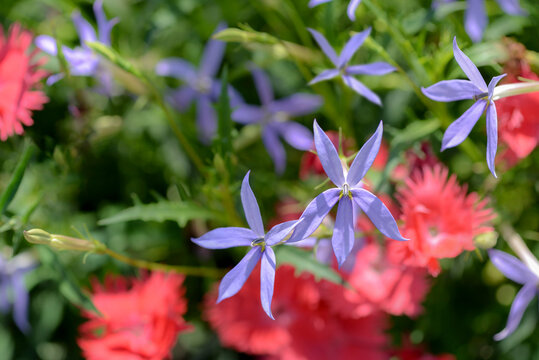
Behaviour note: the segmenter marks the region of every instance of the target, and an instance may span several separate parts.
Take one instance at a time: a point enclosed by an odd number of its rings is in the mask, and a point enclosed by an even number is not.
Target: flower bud
[[[498,236],[497,232],[493,231],[481,234],[474,238],[474,242],[476,247],[483,249],[488,249],[492,248],[496,245]]]
[[[42,244],[46,245],[50,244],[52,238],[51,234],[43,230],[39,229],[32,229],[30,230],[22,232],[24,236],[27,241],[34,244]]]
[[[56,234],[52,234],[40,229],[31,229],[33,230],[24,231],[24,236],[27,241],[31,243],[38,244],[47,245],[60,250],[88,251],[92,252],[98,250],[98,247],[96,243],[86,240]]]

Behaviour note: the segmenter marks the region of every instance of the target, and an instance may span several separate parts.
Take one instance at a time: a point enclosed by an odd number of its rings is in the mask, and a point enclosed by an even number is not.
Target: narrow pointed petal
[[[262,140],[268,152],[274,163],[276,172],[278,174],[282,174],[286,167],[286,152],[278,136],[277,130],[271,124],[266,126],[262,130]]]
[[[306,151],[311,149],[313,144],[313,135],[311,131],[304,126],[300,124],[294,122],[288,122],[273,124],[278,130],[280,134],[288,144],[297,149]]]
[[[335,51],[330,45],[326,39],[322,34],[315,30],[310,28],[308,28],[308,30],[312,35],[315,39],[316,43],[317,42],[321,49],[334,65],[337,66],[338,60],[338,59],[337,55]]]
[[[497,1],[499,5],[502,9],[505,12],[512,15],[526,15],[527,13],[525,10],[520,7],[518,0],[497,0]]]
[[[481,90],[470,81],[468,80],[444,80],[430,86],[430,87],[421,89],[424,95],[433,100],[443,102],[449,102],[468,99],[473,99],[477,95],[482,94]]]
[[[332,1],[333,0],[310,0],[308,4],[309,7],[311,8],[319,5],[325,3]]]
[[[196,71],[192,64],[180,58],[167,58],[162,60],[156,65],[155,70],[156,74],[162,76],[169,76],[177,78],[186,82],[191,82],[195,81],[196,77]]]
[[[352,187],[358,184],[372,165],[378,153],[381,143],[383,131],[383,124],[381,120],[376,131],[362,147],[356,156],[347,175],[346,182]]]
[[[520,284],[524,284],[534,280],[536,277],[532,271],[523,263],[517,258],[511,255],[499,250],[494,249],[490,249],[488,252],[491,261],[502,274],[509,279]]]
[[[344,83],[349,87],[359,94],[363,96],[372,102],[380,106],[383,105],[378,95],[368,88],[358,80],[350,76],[342,76]]]
[[[346,73],[350,75],[373,75],[377,76],[382,75],[396,71],[395,67],[385,62],[376,62],[374,63],[348,66],[346,69]]]
[[[249,183],[250,169],[245,176],[242,182],[241,191],[241,199],[246,219],[251,229],[259,236],[264,236],[264,231],[263,224],[258,204],[254,194]]]
[[[488,86],[488,96],[489,102],[492,98],[494,93],[494,90],[499,81],[506,76],[506,74],[502,74],[491,79]]]
[[[232,112],[231,117],[233,121],[243,124],[248,124],[259,123],[263,121],[265,116],[265,112],[261,107],[252,105],[245,104],[240,106]]]
[[[88,21],[84,19],[78,11],[72,14],[72,19],[80,39],[81,45],[85,46],[85,42],[92,42],[97,41],[97,37],[94,28],[90,25]]]
[[[202,247],[209,249],[224,249],[232,247],[245,246],[250,246],[253,240],[257,240],[260,236],[250,229],[237,227],[225,227],[223,228],[218,228],[210,231],[198,238],[191,238],[191,241]]]
[[[14,296],[13,303],[13,317],[16,324],[20,330],[24,333],[28,333],[30,330],[30,324],[28,320],[28,315],[29,295],[24,282],[24,275],[14,275],[11,280],[12,284],[12,288]]]
[[[487,91],[487,86],[484,80],[479,71],[473,62],[469,59],[467,55],[462,52],[458,46],[456,39],[454,36],[453,46],[454,56],[457,62],[463,71],[472,82],[475,85],[481,90],[485,92]]]
[[[260,284],[261,288],[261,303],[264,310],[269,317],[274,320],[271,310],[271,306],[274,289],[274,285],[276,265],[275,253],[271,247],[267,246],[264,251],[262,256],[261,263]]]
[[[354,245],[354,221],[352,201],[348,196],[343,196],[339,201],[335,224],[333,232],[332,241],[333,250],[337,259],[339,266],[343,264],[349,255]]]
[[[45,35],[41,35],[36,37],[34,41],[36,46],[40,49],[46,53],[50,55],[55,56],[57,55],[57,47],[56,40],[53,38],[49,36]]]
[[[103,0],[96,0],[93,5],[94,13],[97,21],[98,33],[99,41],[104,44],[110,45],[110,34],[113,28],[120,20],[116,18],[109,20],[111,21],[107,20],[106,16],[103,9]]]
[[[462,115],[449,126],[443,136],[441,151],[458,145],[464,141],[482,114],[485,109],[487,102],[483,100],[480,100],[476,102]]]
[[[371,29],[370,27],[365,30],[352,36],[343,49],[338,59],[337,67],[342,68],[352,57],[355,53],[361,46],[365,40],[370,34]]]
[[[273,101],[269,107],[270,111],[275,113],[280,112],[286,113],[291,116],[301,116],[305,115],[310,114],[318,109],[323,103],[323,98],[317,95],[305,94],[295,94],[283,99]]]
[[[499,341],[505,338],[515,331],[518,326],[527,307],[531,301],[535,296],[537,292],[537,287],[535,282],[530,282],[525,284],[522,288],[517,294],[515,298],[511,307],[506,326],[502,331],[493,336],[496,341]]]
[[[60,73],[52,75],[47,78],[46,83],[49,87],[50,86],[62,79],[64,78],[64,74],[63,73]]]
[[[199,74],[203,76],[212,78],[216,75],[219,68],[225,52],[226,44],[225,42],[218,40],[210,39],[205,47],[199,69]],[[226,28],[227,25],[224,23],[220,23],[216,29],[214,34]]]
[[[205,144],[209,144],[214,135],[216,131],[217,125],[217,117],[216,112],[208,96],[200,96],[197,101],[197,115],[196,122],[199,133],[199,138],[201,142]]]
[[[395,220],[390,212],[381,200],[380,200],[373,194],[366,190],[357,188],[351,190],[353,199],[366,214],[378,230],[387,237],[396,240],[404,241],[408,240],[401,235]]]
[[[314,78],[308,83],[308,85],[312,85],[317,83],[323,81],[335,78],[339,75],[339,70],[335,69],[328,69],[330,70],[325,70]]]
[[[325,191],[319,195],[308,204],[299,220],[300,222],[296,227],[292,235],[286,243],[290,243],[300,241],[310,236],[320,225],[325,217],[337,202],[341,191],[340,189],[334,188]]]
[[[261,102],[264,106],[268,106],[274,99],[273,91],[270,80],[266,73],[257,67],[255,66],[251,66],[251,72],[254,79],[255,86],[257,90]]]
[[[320,128],[315,119],[313,126],[315,146],[320,161],[327,175],[336,186],[342,186],[345,182],[342,165],[336,149],[331,141],[321,128]]]
[[[275,245],[284,239],[298,224],[298,220],[294,220],[285,222],[276,225],[271,229],[269,230],[265,237],[266,243],[271,246]]]
[[[486,120],[487,140],[487,164],[489,169],[495,178],[497,176],[495,170],[495,158],[497,150],[498,136],[498,131],[497,114],[495,104],[491,103],[487,108]]]
[[[219,293],[217,303],[236,294],[242,287],[256,265],[262,256],[261,247],[258,246],[251,249],[236,266],[225,275],[221,281],[219,288]]]
[[[485,29],[487,25],[488,20],[485,8],[484,0],[468,0],[467,3],[468,5],[465,14],[465,28],[468,35],[469,35],[473,42],[477,42],[481,41]],[[470,78],[472,81],[474,80]]]
[[[349,18],[351,21],[355,21],[356,19],[355,14],[356,10],[359,5],[361,1],[362,0],[351,0],[347,8],[347,14]]]

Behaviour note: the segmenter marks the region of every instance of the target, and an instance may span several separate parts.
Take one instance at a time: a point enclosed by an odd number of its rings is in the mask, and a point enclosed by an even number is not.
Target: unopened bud
[[[52,239],[52,238],[51,234],[43,230],[39,229],[32,229],[30,230],[22,232],[24,236],[27,241],[34,244],[40,244],[49,245]]]
[[[70,237],[62,235],[52,234],[40,229],[33,229],[28,231],[24,231],[24,236],[27,241],[31,243],[38,244],[47,245],[60,250],[88,251],[91,252],[98,250],[98,245],[95,243],[87,240]]]
[[[498,232],[492,231],[490,232],[484,233],[477,236],[474,240],[475,246],[482,249],[488,249],[492,248],[496,245],[498,236]]]

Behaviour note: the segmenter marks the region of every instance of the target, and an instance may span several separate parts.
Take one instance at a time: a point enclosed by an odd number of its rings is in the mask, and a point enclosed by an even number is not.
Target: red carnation
[[[92,301],[103,316],[99,316],[92,312],[83,310],[83,314],[88,320],[79,327],[80,337],[77,342],[81,348],[86,359],[91,360],[114,359],[137,360],[160,360],[169,358],[170,352],[176,341],[178,333],[189,329],[190,325],[185,322],[182,316],[186,311],[187,306],[182,285],[185,276],[155,272],[144,279],[128,279],[121,277],[106,276],[104,287],[96,281],[93,284]]]

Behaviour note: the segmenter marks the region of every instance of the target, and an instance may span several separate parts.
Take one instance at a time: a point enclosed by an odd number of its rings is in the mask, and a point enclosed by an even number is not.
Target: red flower
[[[380,312],[367,317],[356,319],[335,314],[327,300],[322,295],[321,285],[325,281],[316,282],[311,274],[294,275],[294,267],[283,265],[276,270],[275,289],[272,306],[272,311],[276,320],[269,319],[262,309],[259,302],[259,277],[255,274],[248,279],[242,289],[234,296],[216,304],[216,291],[211,292],[205,299],[205,316],[217,333],[223,345],[247,353],[257,355],[270,355],[270,358],[293,360],[307,359],[312,360],[333,358],[338,359],[388,359],[388,354],[386,350],[387,340],[384,334],[385,318]]]
[[[170,350],[176,341],[178,333],[191,328],[182,317],[188,307],[183,295],[185,290],[181,287],[184,277],[179,275],[155,272],[145,279],[128,279],[121,277],[106,277],[104,287],[97,282],[93,282],[93,293],[92,300],[103,316],[84,310],[82,314],[89,320],[79,327],[80,335],[78,343],[83,352],[84,357],[89,360],[115,359],[136,360],[161,360],[169,357]]]
[[[448,178],[448,171],[440,165],[430,168],[426,168],[421,172],[416,172],[411,178],[406,180],[406,186],[400,189],[397,196],[401,205],[404,223],[403,234],[410,240],[397,248],[405,264],[427,267],[433,276],[437,276],[441,270],[438,259],[455,257],[465,250],[474,250],[473,240],[475,236],[492,230],[489,222],[494,216],[492,210],[487,208],[488,200],[479,201],[477,193],[466,194],[466,187],[459,186],[454,175]]]
[[[23,125],[29,126],[33,124],[32,116],[32,110],[41,110],[48,99],[41,91],[32,91],[31,89],[37,86],[39,81],[47,75],[46,71],[38,69],[46,60],[34,62],[34,58],[38,51],[29,52],[29,48],[32,43],[32,37],[30,33],[21,29],[19,24],[15,24],[11,28],[6,39],[0,27],[0,140],[5,140],[15,133],[20,135],[24,132]]]

